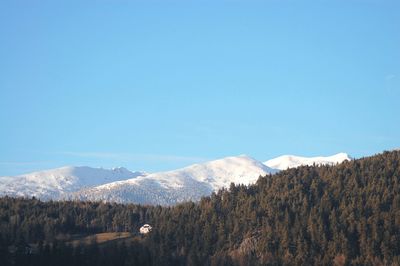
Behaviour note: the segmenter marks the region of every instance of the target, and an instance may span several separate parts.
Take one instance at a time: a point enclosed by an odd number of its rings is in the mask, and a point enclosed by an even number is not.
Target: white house
[[[140,234],[146,234],[150,232],[151,232],[152,228],[149,224],[145,224],[140,228],[139,232],[140,230]]]

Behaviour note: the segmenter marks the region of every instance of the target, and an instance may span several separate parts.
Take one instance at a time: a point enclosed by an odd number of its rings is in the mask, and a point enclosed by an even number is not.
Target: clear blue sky
[[[0,176],[68,165],[83,165],[109,167],[124,166],[132,170],[154,171],[171,169],[206,160],[232,155],[247,154],[261,161],[284,154],[293,154],[306,156],[329,155],[343,151],[357,158],[400,147],[400,2],[380,0],[315,0],[311,1],[269,0],[262,1],[242,0],[221,1],[217,0],[133,1],[76,1],[14,0],[0,2]]]

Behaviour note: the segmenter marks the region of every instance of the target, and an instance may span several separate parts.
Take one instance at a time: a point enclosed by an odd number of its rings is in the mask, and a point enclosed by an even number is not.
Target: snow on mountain
[[[334,165],[342,162],[346,160],[351,160],[348,154],[344,153],[339,153],[333,156],[323,157],[303,157],[291,155],[284,155],[264,162],[265,165],[271,168],[282,170],[284,170],[288,168],[292,168],[297,167],[303,165],[313,165],[314,163],[317,165]]]
[[[35,197],[45,200],[71,199],[92,200],[101,200],[125,203],[172,205],[177,203],[191,200],[196,201],[224,187],[228,189],[231,183],[248,185],[256,182],[259,177],[285,169],[302,165],[323,164],[335,164],[351,158],[343,152],[329,157],[315,157],[311,158],[289,155],[282,156],[262,163],[245,155],[230,157],[190,166],[172,171],[149,174],[141,172],[132,172],[124,168],[107,169],[86,167],[65,167],[43,171],[12,177],[0,177],[0,195]]]
[[[93,168],[85,166],[79,167],[74,167],[69,166],[60,168],[36,172],[28,174],[12,177],[8,176],[4,177],[0,177],[0,195],[21,196],[25,196],[30,197],[34,196],[43,199],[57,199],[64,196],[67,193],[77,191],[84,188],[130,178],[134,178],[146,174],[141,172],[132,172],[122,167],[110,169],[97,168]]]
[[[74,193],[73,197],[81,199],[114,201],[123,203],[130,202],[144,204],[151,204],[170,205],[189,200],[198,201],[201,197],[210,195],[212,192],[224,187],[229,187],[231,182],[238,184],[248,184],[255,183],[259,177],[277,171],[266,166],[260,162],[248,156],[243,155],[235,157],[229,157],[201,164],[197,164],[173,171],[156,173],[138,177],[138,178],[115,182],[87,189]]]

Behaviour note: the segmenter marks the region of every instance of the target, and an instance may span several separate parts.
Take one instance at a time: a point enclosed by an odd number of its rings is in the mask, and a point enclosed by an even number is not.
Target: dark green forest
[[[333,166],[304,166],[279,172],[278,174],[260,177],[256,184],[249,186],[231,184],[230,188],[219,191],[197,203],[190,202],[171,207],[127,205],[100,202],[58,201],[43,202],[34,198],[28,199],[4,197],[0,199],[0,265],[7,265],[400,265],[400,151],[393,151],[366,158],[359,159]],[[135,235],[128,240],[97,244],[95,240],[89,244],[71,246],[67,240],[76,235],[89,235],[102,232],[122,232],[130,231]],[[153,225],[153,231],[143,237],[136,233],[145,222]]]

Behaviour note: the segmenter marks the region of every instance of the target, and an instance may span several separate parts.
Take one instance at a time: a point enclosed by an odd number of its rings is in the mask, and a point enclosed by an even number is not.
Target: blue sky
[[[232,155],[247,154],[259,160],[266,160],[286,153],[306,156],[329,155],[343,151],[357,158],[400,147],[400,2],[380,0],[254,1],[185,0],[165,1],[54,1],[16,1],[0,2],[0,175],[13,175],[31,171],[68,165],[83,165],[107,167],[124,166],[132,170],[158,171],[172,169],[193,163]]]

